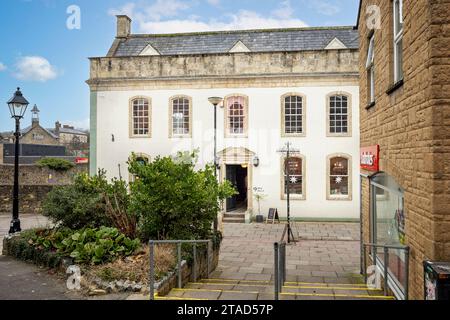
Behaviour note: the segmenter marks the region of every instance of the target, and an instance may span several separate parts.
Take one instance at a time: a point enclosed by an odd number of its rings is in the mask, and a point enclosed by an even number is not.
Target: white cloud
[[[310,2],[310,5],[319,13],[324,15],[331,16],[335,15],[341,11],[340,6],[332,3],[330,1],[324,0],[317,0]]]
[[[219,6],[220,2],[220,0],[207,0],[208,3],[213,6]]]
[[[0,72],[6,70],[7,68],[4,64],[0,62]]]
[[[279,18],[284,19],[288,19],[292,17],[294,12],[294,9],[292,8],[290,0],[284,0],[286,1],[282,1],[281,4],[280,8],[277,9],[272,12],[273,15]]]
[[[203,20],[200,17],[192,15],[185,18],[176,17],[184,10],[188,9],[190,5],[181,6],[179,0],[172,0],[165,2],[159,0],[151,6],[136,5],[135,3],[128,3],[120,9],[110,9],[108,13],[112,15],[121,14],[126,14],[132,18],[137,27],[139,33],[168,33],[189,32],[212,31],[250,29],[273,28],[303,27],[307,26],[304,21],[292,17],[293,11],[289,0],[283,2],[280,8],[276,9],[269,15],[262,15],[253,11],[241,10],[236,13],[226,14],[222,14],[220,20],[215,19]],[[164,3],[164,10],[160,9],[154,10]],[[173,8],[173,12],[169,14],[169,8]]]
[[[20,58],[16,65],[16,71],[14,74],[15,77],[20,80],[45,82],[49,80],[54,79],[59,75],[55,67],[51,65],[49,61],[43,57],[37,56],[26,56]]]
[[[155,21],[159,21],[163,18],[170,17],[175,17],[181,12],[190,8],[191,8],[191,4],[185,1],[177,0],[156,0],[156,2],[150,5],[142,5],[138,6],[134,3],[129,3],[125,4],[122,8],[118,9],[110,9],[109,12],[111,15],[124,14],[131,16],[137,19],[143,19],[147,18]]]

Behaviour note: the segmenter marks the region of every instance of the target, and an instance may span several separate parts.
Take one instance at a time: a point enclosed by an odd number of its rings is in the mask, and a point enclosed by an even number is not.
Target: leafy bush
[[[127,185],[124,181],[115,179],[108,182],[105,171],[100,170],[97,175],[91,177],[85,173],[75,176],[73,185],[65,186],[56,186],[47,196],[43,203],[43,214],[51,219],[54,223],[60,223],[61,226],[76,230],[87,227],[92,227],[94,228],[102,226],[116,227],[119,231],[132,238],[136,238],[136,219],[133,215],[128,213],[129,199]]]
[[[215,178],[213,166],[208,166],[203,170],[195,171],[196,153],[179,153],[177,157],[158,157],[152,163],[142,164],[133,156],[129,163],[129,172],[138,177],[130,186],[131,191],[130,210],[139,216],[139,223],[141,236],[144,240],[153,239],[208,239],[211,235],[211,226],[220,209],[219,202],[235,194],[235,190],[227,180],[224,184],[219,184]]]
[[[71,162],[64,159],[54,158],[43,158],[38,161],[37,160],[37,165],[41,167],[46,167],[53,170],[60,171],[66,171],[74,167],[75,165]]]
[[[55,251],[62,255],[67,255],[73,258],[76,263],[83,263],[98,264],[113,261],[117,258],[123,256],[128,256],[134,253],[140,246],[140,242],[138,239],[132,240],[121,233],[115,228],[102,227],[93,229],[89,228],[76,231],[68,229],[62,229],[54,231],[45,231],[30,237],[29,243],[39,249],[49,251]]]
[[[43,203],[43,215],[48,216],[54,223],[60,223],[61,226],[76,230],[86,227],[112,226],[112,221],[107,215],[104,208],[103,195],[99,191],[105,183],[104,175],[100,174],[98,176],[90,177],[86,174],[75,175],[74,185],[62,186],[55,186],[48,194]]]

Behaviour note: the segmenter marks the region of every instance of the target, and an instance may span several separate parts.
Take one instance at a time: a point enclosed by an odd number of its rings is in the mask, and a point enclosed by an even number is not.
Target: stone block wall
[[[78,165],[72,169],[64,172],[58,172],[44,167],[44,168],[34,165],[21,165],[19,173],[19,212],[22,214],[34,214],[41,213],[42,209],[41,205],[47,194],[54,186],[61,185],[70,185],[75,174],[88,171],[87,165],[82,165]],[[0,165],[0,214],[9,213],[12,211],[12,204],[14,176],[14,165]]]
[[[380,169],[393,177],[405,190],[406,240],[411,249],[410,268],[410,299],[423,299],[423,260],[450,260],[450,89],[450,15],[450,0],[418,1],[404,1],[403,69],[404,73],[404,84],[394,91],[387,93],[393,84],[393,56],[392,1],[376,0],[363,0],[359,19],[360,45],[360,88],[361,146],[367,146],[379,144],[381,151]],[[375,31],[375,90],[376,102],[374,106],[368,109],[368,81],[366,67],[369,31],[366,24],[366,9],[367,5],[378,5],[381,10],[381,29]],[[365,234],[368,234],[369,227],[368,194],[364,190],[363,206]]]

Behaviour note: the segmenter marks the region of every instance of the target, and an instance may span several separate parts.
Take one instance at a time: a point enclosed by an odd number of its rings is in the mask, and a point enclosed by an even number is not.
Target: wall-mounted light
[[[253,159],[253,163],[254,167],[258,167],[260,163],[260,160],[258,156],[255,156]]]

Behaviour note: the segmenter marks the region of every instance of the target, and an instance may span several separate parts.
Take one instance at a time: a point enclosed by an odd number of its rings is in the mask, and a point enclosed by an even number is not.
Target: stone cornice
[[[220,81],[255,81],[255,79],[265,79],[270,78],[272,82],[277,78],[316,78],[331,77],[344,78],[355,77],[358,73],[358,50],[328,50],[326,51],[278,52],[270,53],[246,53],[203,55],[121,57],[91,58],[90,78],[87,82],[90,86],[109,83],[138,82],[178,82],[203,80]]]

